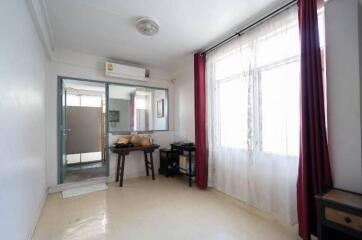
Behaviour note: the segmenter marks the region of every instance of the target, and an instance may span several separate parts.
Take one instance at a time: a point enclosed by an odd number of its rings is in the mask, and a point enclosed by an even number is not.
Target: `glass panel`
[[[218,115],[220,119],[219,121],[220,125],[220,144],[225,147],[247,149],[247,139],[248,105],[248,86],[246,78],[242,79],[238,78],[232,80],[219,82],[219,113]]]
[[[281,28],[267,34],[257,41],[256,54],[255,58],[257,67],[261,67],[270,64],[275,64],[281,61],[285,61],[290,58],[294,58],[300,54],[300,47],[298,43],[299,41],[299,35],[297,22],[292,22],[287,25]]]
[[[80,163],[81,161],[81,156],[80,156],[81,154],[79,153],[77,154],[68,154],[67,157],[67,164],[69,164]]]
[[[86,107],[102,107],[102,96],[96,96],[86,95],[82,95],[81,98],[81,106]]]
[[[241,55],[240,51],[234,50],[236,51],[229,52],[231,53],[225,56],[215,63],[215,79],[219,80],[220,79],[224,79],[237,74],[241,74],[242,71],[241,64],[242,55]]]
[[[277,67],[261,72],[261,121],[262,143],[262,151],[277,154],[298,156],[299,150],[299,67],[299,61]]]
[[[89,81],[82,81],[67,79],[63,79],[63,97],[65,100],[63,103],[62,114],[63,118],[62,120],[64,148],[62,153],[64,157],[62,176],[65,176],[60,179],[60,183],[75,182],[85,180],[89,178],[102,177],[106,175],[108,163],[105,150],[107,145],[106,139],[105,104],[106,84]]]
[[[109,85],[109,110],[108,115],[110,132],[126,132],[132,130],[132,119],[135,113],[131,110],[134,103],[135,94],[136,88],[134,87],[122,86],[116,85]]]
[[[117,133],[123,132],[138,131],[168,130],[168,99],[167,90],[163,89],[155,89],[151,88],[110,84],[109,87],[109,124],[110,132]]]
[[[80,101],[80,97],[81,96],[72,94],[68,94],[66,95],[67,101],[67,106],[80,106],[81,100]]]
[[[81,161],[84,162],[89,162],[98,161],[102,160],[102,153],[100,152],[91,152],[87,153],[82,153],[81,156]]]

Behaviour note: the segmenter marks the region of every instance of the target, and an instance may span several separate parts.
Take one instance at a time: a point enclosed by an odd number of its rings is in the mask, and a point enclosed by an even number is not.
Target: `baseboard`
[[[45,204],[47,197],[48,194],[46,190],[45,190],[42,197],[41,201],[37,209],[37,211],[36,215],[33,219],[30,230],[27,234],[26,237],[27,240],[31,240],[33,236],[37,225],[40,219],[41,214],[45,205]]]
[[[298,224],[289,224],[282,221],[275,216],[271,213],[261,209],[255,207],[243,201],[225,193],[213,187],[208,186],[208,190],[212,191],[218,194],[222,195],[235,203],[241,207],[248,212],[249,212],[254,215],[258,216],[268,221],[275,222],[276,222],[282,226],[286,229],[292,234],[294,234],[298,235]]]

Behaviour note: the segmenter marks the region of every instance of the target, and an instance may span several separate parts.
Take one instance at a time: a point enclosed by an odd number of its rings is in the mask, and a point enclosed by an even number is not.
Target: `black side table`
[[[318,235],[320,240],[362,240],[362,194],[348,192],[336,189],[332,189],[316,196],[318,221]]]
[[[196,173],[196,161],[195,164],[194,175],[192,172],[192,152],[196,152],[196,148],[194,144],[174,143],[176,144],[170,144],[171,146],[171,150],[177,151],[180,154],[178,155],[182,155],[185,152],[187,152],[188,158],[188,168],[189,166],[188,173],[185,174],[189,177],[189,185],[191,188],[192,184],[192,177],[195,177]]]

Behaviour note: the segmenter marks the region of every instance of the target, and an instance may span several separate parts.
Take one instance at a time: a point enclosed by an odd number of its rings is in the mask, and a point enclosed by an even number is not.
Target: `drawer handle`
[[[352,222],[351,218],[347,217],[344,218],[344,219],[346,223],[351,223]]]

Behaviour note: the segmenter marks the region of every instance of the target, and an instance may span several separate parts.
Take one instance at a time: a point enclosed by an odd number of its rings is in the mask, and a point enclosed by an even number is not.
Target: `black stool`
[[[179,152],[174,150],[168,149],[161,149],[159,150],[160,154],[160,163],[159,174],[161,174],[167,177],[172,176],[174,176],[178,174],[179,166],[178,153]]]

